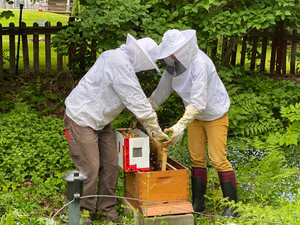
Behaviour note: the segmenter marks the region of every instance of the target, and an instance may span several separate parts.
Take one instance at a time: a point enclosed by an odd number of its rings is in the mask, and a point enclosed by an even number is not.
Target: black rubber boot
[[[192,206],[193,204],[193,209],[195,212],[206,213],[205,203],[205,199],[204,195],[206,194],[207,176],[207,173],[206,168],[200,168],[192,167],[191,171],[192,177],[192,197],[193,201]]]
[[[232,201],[233,200],[236,204],[237,200],[237,193],[236,184],[235,175],[233,171],[229,171],[227,172],[218,172],[218,174],[224,199],[225,198],[228,197],[228,201]],[[239,213],[238,212],[232,213],[234,212],[236,208],[231,208],[230,210],[229,206],[227,206],[222,214],[223,217],[238,217]]]

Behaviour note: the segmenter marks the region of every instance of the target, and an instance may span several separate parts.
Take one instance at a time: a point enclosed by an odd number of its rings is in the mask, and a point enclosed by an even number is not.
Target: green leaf
[[[198,8],[197,7],[193,7],[192,10],[193,12],[198,13]]]
[[[291,15],[290,11],[286,10],[285,13],[286,16],[290,16]]]
[[[177,12],[179,11],[175,11],[171,14],[175,17],[177,17],[179,13]]]
[[[249,17],[245,15],[242,17],[244,21],[247,21],[248,18]]]
[[[208,11],[208,10],[210,7],[210,5],[209,4],[205,4],[203,7]]]
[[[256,24],[255,26],[258,31],[261,27],[261,24]]]

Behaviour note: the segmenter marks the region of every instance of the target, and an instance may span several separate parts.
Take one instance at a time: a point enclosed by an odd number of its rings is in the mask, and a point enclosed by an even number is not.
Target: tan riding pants
[[[65,114],[64,123],[71,140],[68,141],[69,149],[70,154],[75,167],[80,171],[86,174],[89,178],[84,182],[83,193],[84,196],[93,195],[106,195],[115,196],[115,190],[117,185],[119,169],[118,164],[118,158],[113,131],[109,123],[103,129],[98,131],[88,127],[83,127],[78,125]],[[95,214],[95,203],[96,205],[96,209],[111,213],[115,211],[115,207],[114,206],[118,204],[117,198],[109,197],[92,197],[81,199],[80,204],[81,213],[84,209],[89,211],[90,215]]]
[[[190,154],[192,165],[194,167],[206,168],[206,153],[208,148],[208,156],[210,157],[212,164],[218,172],[233,171],[232,167],[226,156],[226,148],[228,125],[228,114],[226,114],[220,118],[213,121],[205,121],[195,120],[189,124],[188,129],[188,147]]]

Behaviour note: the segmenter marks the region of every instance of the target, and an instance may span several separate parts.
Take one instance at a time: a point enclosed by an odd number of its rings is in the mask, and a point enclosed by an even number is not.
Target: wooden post
[[[33,37],[33,59],[34,73],[39,73],[39,36],[38,34],[34,34]],[[33,27],[38,27],[38,23],[35,22],[33,25]]]
[[[250,69],[251,71],[255,70],[255,66],[256,56],[257,51],[258,37],[256,36],[254,37],[253,38],[252,52],[251,56]]]
[[[96,54],[96,41],[94,38],[91,43],[92,49],[91,50],[91,54],[94,61],[95,59],[95,62],[97,57]]]
[[[85,41],[81,44],[80,48],[80,52],[79,52],[81,60],[80,63],[80,69],[83,73],[85,71],[86,63],[86,59],[85,55],[86,51],[86,45]],[[82,33],[80,35],[82,38]]]
[[[237,49],[237,45],[235,45],[233,51],[232,52],[231,61],[231,65],[235,66],[236,62]]]
[[[0,35],[0,76],[3,75],[3,66],[4,62],[3,55],[3,41],[1,33]],[[0,22],[0,30],[2,26],[2,25]]]
[[[240,63],[243,67],[245,64],[245,59],[247,44],[247,38],[249,37],[245,36],[244,35],[243,40],[242,46],[241,57]]]
[[[51,35],[49,34],[45,34],[45,59],[46,69],[46,73],[50,73],[51,71]],[[48,20],[45,24],[45,27],[50,27],[50,23]]]
[[[275,37],[272,39],[271,52],[270,67],[270,72],[271,74],[274,73],[275,64],[275,60],[277,47],[277,37]],[[277,27],[275,30],[275,35],[277,32]]]
[[[266,59],[267,51],[268,37],[266,36],[264,36],[262,42],[261,60],[260,63],[260,72],[264,72],[265,71],[265,67]],[[268,35],[268,29],[265,29],[264,33],[267,35]]]
[[[15,64],[16,60],[15,55],[16,50],[15,47],[15,35],[9,35],[9,47],[10,63],[10,74],[14,74],[15,72]],[[11,22],[9,25],[9,27],[15,27],[14,23]]]
[[[295,40],[292,41],[291,51],[291,55],[290,68],[290,72],[291,74],[295,74],[295,70],[296,58],[297,45],[297,41]],[[295,36],[297,35],[297,31],[295,30],[294,29],[292,35]]]
[[[287,51],[287,40],[284,40],[283,42],[282,55],[282,59],[281,64],[282,62],[281,66],[282,72],[284,74],[286,74],[286,57],[287,53],[286,55]]]
[[[62,53],[57,53],[57,72],[61,72],[63,69],[63,57]],[[61,22],[57,22],[57,26],[62,26],[62,23]]]
[[[30,70],[29,57],[28,44],[28,40],[27,35],[22,35],[22,45],[23,59],[24,69],[24,73],[28,75],[29,73],[30,75]],[[22,22],[22,27],[26,27],[26,23]]]
[[[278,35],[277,44],[277,50],[276,67],[276,74],[279,75],[281,74],[282,62],[283,51],[284,39],[283,40],[284,34],[284,22],[282,21],[281,20],[278,24],[278,28],[277,37]]]

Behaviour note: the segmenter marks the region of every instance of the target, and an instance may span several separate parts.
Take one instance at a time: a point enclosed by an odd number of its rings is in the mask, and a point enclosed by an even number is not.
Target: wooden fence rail
[[[4,73],[3,69],[4,60],[3,56],[3,36],[8,35],[9,37],[9,73],[12,74],[16,72],[16,37],[18,37],[20,31],[21,38],[23,57],[23,69],[25,74],[29,74],[30,72],[28,40],[28,34],[33,36],[32,43],[33,41],[33,73],[40,73],[40,61],[39,63],[40,55],[39,49],[40,41],[40,35],[44,36],[45,46],[45,72],[51,72],[51,54],[51,35],[55,35],[59,31],[66,28],[68,26],[62,26],[62,22],[58,22],[55,26],[51,26],[50,22],[46,22],[44,27],[41,27],[35,22],[32,27],[27,27],[23,21],[21,25],[22,30],[19,30],[19,27],[15,27],[14,23],[10,23],[8,27],[3,27],[0,23],[0,51],[2,54],[0,54],[0,75]],[[57,70],[58,72],[62,71],[63,67],[63,59],[62,54],[57,54]]]

